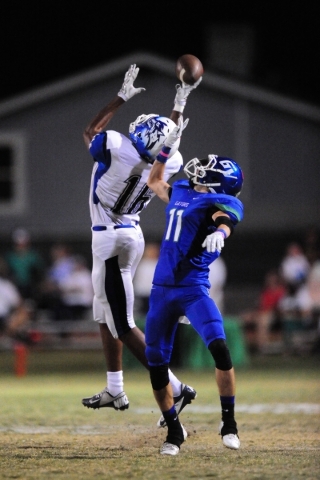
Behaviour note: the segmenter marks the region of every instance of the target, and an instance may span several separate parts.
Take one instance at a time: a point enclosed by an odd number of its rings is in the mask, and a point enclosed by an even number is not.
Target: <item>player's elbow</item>
[[[147,181],[147,184],[148,188],[152,190],[153,191],[155,191],[155,183],[156,182],[152,181],[153,180],[149,178]]]
[[[92,139],[92,136],[89,130],[87,129],[86,128],[83,132],[83,139],[86,146],[88,147]]]

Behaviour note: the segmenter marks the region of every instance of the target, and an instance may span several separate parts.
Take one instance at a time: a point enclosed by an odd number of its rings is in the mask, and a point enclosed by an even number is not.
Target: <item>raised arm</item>
[[[132,64],[126,73],[124,79],[122,86],[116,97],[101,110],[86,127],[83,133],[84,142],[88,148],[91,141],[94,136],[104,130],[114,115],[118,108],[135,95],[145,90],[145,88],[135,88],[133,84],[136,79],[140,69],[134,64]]]
[[[183,131],[186,127],[188,123],[189,119],[186,119],[183,123],[183,118],[181,115],[178,120],[178,124],[170,133],[165,141],[164,145],[159,153],[156,158],[151,169],[147,183],[148,187],[162,200],[167,203],[169,202],[169,189],[172,187],[164,180],[163,180],[165,168],[165,164],[169,156],[171,149],[176,142],[181,136]]]
[[[170,118],[173,121],[178,124],[179,119],[182,115],[187,102],[188,97],[192,90],[193,90],[203,81],[201,76],[198,81],[193,85],[188,85],[182,81],[181,85],[179,84],[176,85],[176,93],[174,101],[174,106]]]
[[[168,192],[171,187],[167,182],[163,180],[164,172],[165,168],[165,164],[157,160],[155,160],[151,169],[147,183],[148,187],[162,200],[166,203],[170,202],[169,201],[169,196]]]

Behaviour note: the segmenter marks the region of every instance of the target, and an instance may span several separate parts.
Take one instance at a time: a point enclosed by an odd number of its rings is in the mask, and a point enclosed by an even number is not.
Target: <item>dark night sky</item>
[[[0,102],[29,90],[83,71],[136,51],[160,54],[174,60],[184,53],[192,53],[200,57],[206,67],[208,32],[217,24],[244,24],[250,26],[254,33],[254,57],[250,76],[244,81],[320,106],[320,78],[319,65],[320,29],[316,1],[281,0],[268,2],[229,0],[220,1],[200,0],[155,2],[151,0],[113,2],[106,0],[102,2],[58,1],[6,1],[0,2],[1,78]]]

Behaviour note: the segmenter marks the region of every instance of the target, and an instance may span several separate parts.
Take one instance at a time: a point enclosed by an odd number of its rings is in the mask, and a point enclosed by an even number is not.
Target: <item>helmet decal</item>
[[[152,163],[155,158],[160,151],[167,137],[176,125],[171,119],[155,114],[151,114],[147,115],[143,114],[138,117],[135,121],[130,124],[129,129],[129,136],[134,146],[142,158],[147,161]],[[170,155],[171,157],[177,150],[180,143],[180,138],[171,150]]]

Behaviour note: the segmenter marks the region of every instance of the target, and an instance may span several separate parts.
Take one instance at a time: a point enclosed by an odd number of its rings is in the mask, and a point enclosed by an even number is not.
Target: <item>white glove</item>
[[[206,248],[209,253],[212,253],[216,251],[221,252],[222,248],[224,247],[224,243],[225,235],[222,231],[223,230],[216,230],[215,232],[207,236],[202,245],[202,247]]]
[[[176,126],[169,134],[164,143],[164,146],[167,147],[172,148],[180,137],[181,137],[183,130],[187,127],[189,120],[190,119],[186,119],[183,123],[183,118],[181,115],[178,120],[178,124]]]
[[[118,96],[122,98],[125,102],[131,98],[135,95],[142,92],[146,89],[142,87],[138,88],[135,88],[133,84],[137,77],[139,72],[139,68],[134,64],[133,63],[128,70],[125,75],[123,84],[119,92],[118,91]]]
[[[176,85],[176,90],[177,92],[174,101],[174,106],[173,110],[177,111],[181,113],[182,113],[186,104],[187,100],[188,97],[191,91],[195,89],[199,85],[202,80],[202,77],[200,77],[197,82],[193,85],[188,85],[183,82],[182,81],[182,86],[179,84]]]

